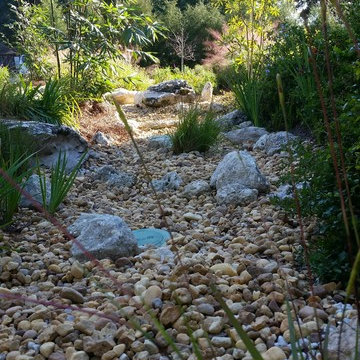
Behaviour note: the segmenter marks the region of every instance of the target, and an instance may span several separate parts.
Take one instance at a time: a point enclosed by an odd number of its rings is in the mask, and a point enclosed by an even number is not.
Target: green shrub
[[[182,72],[177,68],[172,70],[169,67],[156,69],[151,75],[155,83],[157,83],[168,80],[177,79],[183,79],[187,81],[194,89],[197,93],[201,93],[202,89],[206,82],[211,82],[214,87],[218,86],[217,85],[216,80],[216,76],[213,71],[204,67],[205,66],[197,65],[192,69],[185,66],[184,72]]]
[[[26,120],[37,121],[61,125],[66,125],[76,127],[77,123],[77,116],[79,109],[76,101],[69,93],[69,84],[66,79],[56,80],[49,80],[42,90],[40,86],[34,87],[31,82],[27,83],[21,78],[15,83],[6,82],[0,90],[0,102],[2,105],[0,109],[0,115]]]
[[[297,167],[295,171],[295,182],[306,184],[298,192],[302,215],[306,217],[316,217],[317,225],[309,242],[309,250],[310,264],[316,276],[323,282],[336,281],[341,281],[345,284],[348,280],[351,266],[348,254],[348,243],[341,208],[339,193],[336,183],[334,169],[329,147],[324,146],[314,150],[313,145],[299,145],[296,151],[299,156]],[[359,221],[360,217],[360,181],[359,177],[360,163],[360,99],[357,95],[349,99],[340,117],[343,151],[346,171],[355,217],[354,222],[360,231]],[[295,202],[292,198],[277,202],[293,215],[297,214]],[[354,235],[354,230],[350,214],[348,211],[351,232],[350,237],[353,256],[359,250]],[[343,189],[346,207],[349,199],[343,184]],[[288,174],[282,181],[290,183],[290,175]],[[336,146],[338,153],[338,163],[340,164],[340,156],[339,147]],[[336,127],[333,123],[333,132]]]
[[[170,134],[173,145],[173,151],[177,154],[184,152],[196,151],[203,152],[207,151],[213,145],[217,142],[220,131],[220,129],[214,118],[214,114],[207,112],[204,115],[203,111],[196,108],[193,108],[181,115],[180,121],[175,131]]]

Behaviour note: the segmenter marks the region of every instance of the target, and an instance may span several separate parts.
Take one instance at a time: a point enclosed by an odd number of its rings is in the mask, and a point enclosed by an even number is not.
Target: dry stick
[[[312,66],[315,81],[317,90],[321,105],[323,116],[328,138],[329,143],[330,147],[330,151],[336,178],[337,186],[339,193],[341,209],[346,233],[347,239],[348,251],[350,262],[352,258],[352,250],[350,230],[348,218],[346,211],[345,202],[342,188],[342,184],[338,164],[334,142],[327,110],[323,93],[320,79],[315,58],[315,52],[310,35],[309,27],[305,21],[305,27],[307,31],[308,35],[308,40],[310,49],[309,60]]]
[[[309,276],[311,294],[314,295],[313,289],[314,283],[313,276],[310,264],[309,255],[309,251],[306,242],[304,234],[304,227],[303,222],[300,202],[298,193],[295,182],[294,156],[290,142],[288,127],[287,117],[285,105],[285,101],[283,88],[280,74],[277,74],[276,78],[277,82],[280,104],[281,106],[285,124],[285,129],[287,134],[287,138],[288,150],[290,158],[290,169],[292,188],[294,194],[294,198],[296,206],[297,215],[299,220],[300,232],[300,237],[301,243],[304,249],[306,266]],[[300,335],[302,339],[306,339],[304,338],[302,330],[300,326],[300,322],[297,308],[296,307],[293,298],[290,293],[290,289],[289,284],[285,276],[286,285],[288,289],[288,293],[295,313],[296,320],[298,324],[299,330]],[[321,327],[317,316],[315,311],[315,316],[319,337],[321,340]]]
[[[331,106],[336,127],[335,131],[337,138],[339,148],[340,160],[341,168],[345,187],[348,199],[350,213],[352,221],[353,228],[358,246],[360,249],[360,242],[355,215],[351,198],[351,195],[345,163],[343,147],[339,121],[336,106],[335,98],[333,90],[333,73],[332,68],[330,62],[330,56],[328,42],[327,19],[326,15],[327,11],[326,0],[321,0],[322,26],[323,33],[325,42],[325,54],[326,64],[328,76],[330,97],[331,101]],[[360,51],[357,56],[360,58]]]
[[[336,133],[339,150],[341,167],[345,187],[348,199],[348,204],[351,217],[354,234],[360,252],[360,242],[356,219],[352,202],[350,189],[345,163],[340,126],[338,117],[333,89],[333,73],[330,61],[330,56],[328,42],[327,19],[327,7],[326,0],[321,0],[322,29],[325,42],[325,54],[328,77],[331,106],[335,123],[335,133]],[[341,321],[338,348],[338,353],[340,352],[341,336],[342,334],[343,322],[345,315],[345,307],[344,309]],[[355,285],[355,300],[357,309],[360,310],[359,301],[359,295],[357,287]],[[349,283],[351,287],[352,280],[350,275]],[[357,55],[360,59],[360,51],[358,51]],[[358,317],[360,321],[360,311],[358,311]],[[355,262],[351,265],[355,266]],[[349,33],[351,37],[351,30]],[[348,25],[350,29],[352,28]]]
[[[0,298],[11,300],[19,300],[39,305],[50,306],[54,307],[58,309],[76,311],[91,315],[95,315],[101,318],[108,319],[114,322],[120,323],[121,317],[111,314],[106,314],[102,312],[95,310],[91,310],[87,308],[82,308],[72,305],[65,305],[57,302],[51,301],[41,300],[35,299],[15,293],[4,293],[0,292]]]
[[[357,55],[360,59],[360,49],[359,44],[353,31],[343,12],[343,11],[339,2],[339,0],[331,0],[331,1],[335,7],[337,13],[340,18],[343,22],[348,33],[354,45],[354,49],[356,50],[357,54]]]
[[[347,238],[348,252],[350,263],[353,263],[351,237],[349,224],[347,215],[346,210],[344,197],[342,189],[342,185],[337,159],[334,142],[327,111],[325,101],[317,68],[314,49],[312,43],[310,36],[310,32],[307,24],[305,21],[305,27],[308,33],[308,39],[310,47],[310,60],[313,70],[316,85],[321,104],[324,120],[329,142],[331,155],[335,172],[338,190],[339,190],[340,201],[343,219]],[[343,325],[343,320],[340,325],[340,330],[338,346],[338,354],[340,353],[341,343],[341,336]],[[326,30],[326,25],[324,30],[324,23],[323,26],[323,31]],[[324,9],[322,5],[322,14]],[[343,319],[344,317],[345,310],[343,313]],[[324,0],[320,0],[323,3]]]
[[[300,232],[300,238],[301,244],[304,249],[307,271],[309,275],[311,293],[313,296],[313,286],[314,284],[312,271],[310,265],[309,255],[309,251],[306,243],[304,231],[304,227],[300,202],[298,193],[295,182],[294,157],[293,152],[291,146],[289,146],[288,150],[290,158],[290,169],[292,188],[294,195],[295,204],[298,218],[299,222]],[[285,104],[284,93],[280,74],[277,74],[276,78],[277,82],[280,103],[284,119],[286,132],[287,132],[287,140],[288,144],[290,143],[288,127],[287,116],[285,108]]]
[[[347,176],[343,154],[341,136],[334,96],[333,89],[333,74],[330,62],[330,57],[328,43],[327,18],[327,11],[326,0],[320,0],[321,10],[322,29],[325,45],[325,54],[326,64],[328,79],[331,106],[336,127],[336,132],[340,155],[340,159],[342,174],[344,178],[345,187],[346,189],[350,210],[352,213],[352,208],[350,190],[348,185]],[[341,340],[344,321],[345,313],[345,306],[342,314],[342,318],[340,324],[339,338],[338,345],[337,354],[339,358],[341,347]],[[323,353],[322,341],[320,343],[320,352]]]
[[[171,238],[171,242],[173,247],[175,251],[176,258],[181,266],[183,266],[183,264],[179,250],[175,242],[174,238],[167,220],[166,214],[163,208],[160,200],[151,180],[151,176],[146,165],[145,160],[139,148],[135,139],[131,128],[127,120],[126,116],[121,107],[116,101],[113,96],[113,101],[120,117],[131,140],[140,159],[142,165],[144,169],[146,176],[156,200],[160,213],[160,215],[165,224],[165,226],[168,230],[170,234]],[[215,351],[213,346],[210,342],[211,353],[212,351],[212,356],[215,360]],[[186,271],[184,274],[187,280],[187,286],[189,286],[190,282]]]
[[[176,258],[182,267],[183,265],[179,251],[178,247],[177,247],[171,230],[167,220],[166,214],[164,210],[156,190],[151,180],[151,176],[146,165],[145,160],[136,142],[131,128],[127,120],[126,116],[121,107],[117,102],[113,96],[113,101],[115,105],[121,119],[124,124],[125,128],[128,133],[138,155],[145,172],[147,179],[155,198],[155,200],[159,209],[161,218],[164,222],[165,226],[168,230],[170,234],[171,240],[172,245],[175,250]],[[186,272],[185,274],[186,278],[187,276]]]

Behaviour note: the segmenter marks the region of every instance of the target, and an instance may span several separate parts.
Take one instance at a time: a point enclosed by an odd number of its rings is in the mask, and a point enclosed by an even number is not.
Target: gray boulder
[[[239,145],[241,145],[246,148],[250,148],[260,137],[269,133],[263,128],[255,127],[253,126],[249,126],[251,127],[247,127],[239,129],[233,130],[224,134],[225,137],[233,143]]]
[[[184,95],[185,95],[194,91],[190,85],[184,80],[179,79],[175,79],[173,80],[165,81],[155,85],[151,86],[147,89],[148,91],[169,93]]]
[[[298,138],[289,132],[283,131],[267,134],[260,137],[254,145],[252,149],[257,149],[265,151],[267,155],[272,155],[278,152],[280,152],[283,147],[287,144],[296,140]]]
[[[161,179],[157,180],[152,180],[152,184],[154,187],[156,191],[161,191],[161,192],[169,190],[177,190],[183,182],[180,176],[175,172],[172,172],[165,174]]]
[[[227,185],[238,183],[243,185],[246,188],[256,189],[260,192],[265,192],[269,190],[269,185],[265,177],[260,172],[256,164],[254,157],[250,155],[250,153],[246,151],[234,151],[227,154],[218,165],[210,180],[210,186],[215,187],[218,189]]]
[[[212,83],[208,81],[209,82],[206,82],[202,90],[201,95],[201,100],[207,102],[211,102],[213,97],[213,87]]]
[[[39,176],[36,174],[32,174],[27,180],[24,186],[23,190],[30,194],[34,200],[41,204],[41,206],[43,201],[41,191],[40,180]],[[20,207],[29,208],[34,208],[33,204],[29,199],[22,195],[20,201]],[[51,185],[49,179],[46,179],[46,200],[47,204],[49,204],[51,193]]]
[[[210,190],[210,186],[207,181],[203,180],[195,180],[188,184],[184,187],[183,196],[186,198],[190,199],[196,197],[209,191]]]
[[[141,98],[142,104],[143,104],[150,107],[162,107],[175,104],[177,101],[177,97],[174,93],[162,92],[149,91],[145,91],[142,95],[142,100]]]
[[[172,143],[171,137],[168,135],[157,135],[149,138],[148,142],[150,150],[151,149],[171,149],[173,144]]]
[[[235,205],[243,205],[247,204],[256,200],[258,195],[258,190],[254,189],[247,188],[240,184],[234,183],[236,184],[231,184],[223,187],[218,190],[216,195],[216,199],[219,204],[223,204],[228,205],[232,204]]]
[[[235,110],[220,117],[216,119],[217,122],[220,126],[222,128],[225,130],[231,129],[231,128],[244,122],[247,120],[246,116],[243,112],[239,110]]]
[[[84,153],[88,150],[88,145],[85,139],[77,132],[71,128],[66,126],[59,126],[40,122],[12,120],[0,120],[2,124],[6,126],[10,131],[16,131],[25,137],[27,137],[29,142],[33,145],[33,150],[37,152],[40,165],[51,167],[57,162],[60,151],[67,154],[67,170],[70,171],[75,167]]]
[[[106,165],[101,167],[96,170],[93,176],[94,180],[100,180],[106,182],[108,185],[121,188],[126,187],[131,187],[135,185],[137,180],[135,175],[115,169],[112,165]]]
[[[265,177],[260,172],[253,157],[246,151],[233,151],[225,156],[221,162],[218,165],[210,180],[210,186],[217,188],[217,199],[220,203],[227,204],[242,205],[255,200],[258,192],[265,192],[269,190],[269,185]]]
[[[138,249],[136,239],[128,226],[123,219],[117,216],[102,214],[87,214],[83,213],[68,229],[76,238],[79,243],[93,256],[98,260],[108,258],[114,261],[119,258],[124,257],[130,257],[138,254]],[[79,260],[89,260],[82,250],[73,242],[71,249],[72,256]]]

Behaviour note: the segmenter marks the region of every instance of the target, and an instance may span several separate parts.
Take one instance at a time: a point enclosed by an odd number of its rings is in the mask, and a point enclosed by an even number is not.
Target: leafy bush
[[[27,83],[21,78],[14,84],[6,82],[0,90],[0,101],[2,105],[0,109],[0,115],[18,118],[21,120],[28,120],[37,121],[61,125],[66,125],[75,127],[77,124],[76,118],[79,109],[76,101],[69,93],[68,81],[66,79],[56,80],[49,80],[43,89],[40,86],[34,87],[31,82]]]
[[[196,108],[193,108],[181,115],[180,121],[175,131],[170,134],[172,140],[174,153],[178,154],[184,152],[197,151],[204,152],[217,142],[220,133],[220,129],[214,118],[214,114],[208,112],[204,114],[203,111]]]
[[[182,72],[178,69],[170,69],[169,67],[156,69],[151,75],[155,83],[173,79],[183,79],[187,81],[194,89],[197,93],[201,92],[204,85],[208,81],[212,83],[215,88],[217,84],[216,81],[216,77],[213,71],[204,67],[200,65],[196,65],[194,69],[185,66],[184,72]]]

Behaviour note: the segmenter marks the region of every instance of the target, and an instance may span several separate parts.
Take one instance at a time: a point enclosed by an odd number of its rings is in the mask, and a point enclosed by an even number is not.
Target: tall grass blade
[[[215,287],[216,286],[212,286],[212,290],[215,298],[219,303],[221,307],[225,312],[228,317],[230,322],[244,343],[247,349],[253,358],[253,360],[264,360],[263,358],[245,331],[242,327],[242,326],[239,322],[235,317],[223,299],[221,295]]]

